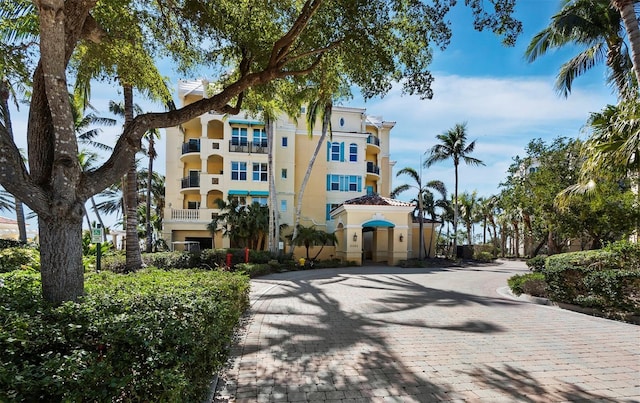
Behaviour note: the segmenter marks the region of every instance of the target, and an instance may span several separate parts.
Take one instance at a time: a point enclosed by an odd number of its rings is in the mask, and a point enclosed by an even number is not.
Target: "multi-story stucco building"
[[[389,138],[395,123],[385,121],[379,117],[368,116],[363,108],[334,107],[332,115],[332,135],[317,157],[303,197],[301,224],[339,234],[339,245],[328,249],[328,254],[360,262],[363,257],[378,260],[397,260],[385,251],[391,247],[387,234],[394,229],[402,231],[402,238],[398,236],[396,242],[404,241],[404,251],[396,253],[398,259],[406,257],[411,248],[406,246],[409,241],[410,215],[413,205],[388,199],[390,193],[392,170],[394,162],[390,161]],[[267,203],[269,195],[267,141],[264,123],[261,119],[244,114],[226,116],[212,111],[177,127],[167,129],[165,138],[167,146],[166,171],[166,205],[163,236],[168,243],[199,242],[201,248],[218,247],[229,247],[229,239],[217,232],[215,240],[206,227],[219,212],[215,199],[237,198],[241,204]],[[283,114],[274,122],[273,157],[277,206],[280,223],[293,225],[298,192],[320,135],[320,123],[311,138],[306,123],[305,110],[301,109],[300,116],[293,118]],[[340,206],[346,201],[369,195],[360,205],[374,219],[368,220],[374,226],[366,228],[359,223],[346,224],[345,210],[353,211],[353,207]],[[185,105],[205,97],[202,81],[180,81],[178,91],[181,103]],[[385,220],[381,202],[401,215],[400,224]],[[376,207],[372,208],[374,198]]]

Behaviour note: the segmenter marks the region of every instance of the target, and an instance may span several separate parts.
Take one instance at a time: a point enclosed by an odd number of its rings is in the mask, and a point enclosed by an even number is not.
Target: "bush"
[[[201,266],[201,257],[200,259],[201,252],[174,251],[172,252],[163,252],[144,254],[142,256],[143,264],[161,269],[169,270],[170,269],[184,269],[197,268]]]
[[[248,304],[248,278],[239,274],[194,270],[171,271],[146,270],[123,276],[107,272],[86,275],[86,296],[81,303],[67,302],[55,308],[42,300],[39,275],[15,271],[0,277],[4,284],[0,289],[0,303],[4,309],[0,310],[0,344],[0,401],[201,401],[214,374],[224,363],[234,327]]]
[[[545,255],[539,255],[534,257],[527,260],[526,263],[530,270],[534,272],[540,272],[545,268],[545,264],[547,256]]]
[[[539,297],[547,297],[545,277],[542,273],[528,273],[521,275],[514,275],[508,279],[508,284],[512,292],[516,295],[526,294]]]
[[[554,301],[591,307],[609,311],[618,310],[635,313],[640,313],[640,296],[638,292],[640,284],[640,269],[633,266],[633,262],[637,260],[640,255],[640,248],[615,244],[610,247],[600,250],[576,252],[550,256],[543,271],[548,285],[549,295]]]
[[[252,278],[272,273],[277,271],[273,269],[273,266],[267,263],[240,263],[235,266],[235,270],[245,274]]]
[[[489,252],[485,251],[479,251],[481,252],[476,252],[474,256],[474,259],[478,261],[487,263],[493,261],[493,254]]]
[[[16,270],[21,270],[40,271],[40,258],[38,250],[32,248],[22,247],[9,247],[11,248],[0,249],[0,273],[4,273]]]

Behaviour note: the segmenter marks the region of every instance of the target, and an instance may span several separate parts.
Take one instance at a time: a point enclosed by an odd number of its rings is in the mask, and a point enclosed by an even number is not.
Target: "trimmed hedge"
[[[542,271],[548,285],[549,297],[556,302],[572,304],[595,308],[605,311],[627,312],[633,314],[640,314],[640,268],[638,264],[640,260],[640,245],[632,245],[622,241],[601,250],[583,251],[550,256],[546,260],[546,265]]]
[[[538,297],[547,297],[546,284],[544,274],[540,273],[528,273],[521,275],[514,275],[508,279],[508,284],[512,292],[516,295],[526,294]]]
[[[39,275],[18,271],[0,276],[0,339],[0,401],[201,401],[214,374],[224,364],[234,328],[248,304],[249,283],[246,275],[198,270],[167,271],[152,269],[126,275],[103,272],[86,275],[86,295],[81,303],[67,302],[56,308],[42,301]]]

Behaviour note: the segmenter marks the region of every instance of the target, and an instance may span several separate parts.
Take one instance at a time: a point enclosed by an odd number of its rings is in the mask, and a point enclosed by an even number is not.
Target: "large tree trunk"
[[[134,271],[142,268],[142,261],[138,234],[137,230],[138,222],[137,210],[138,202],[137,197],[138,193],[137,188],[137,175],[135,154],[132,154],[129,161],[129,168],[126,177],[126,186],[124,192],[124,200],[126,208],[126,267],[128,271]],[[132,86],[128,84],[124,84],[125,127],[133,120],[133,90]]]
[[[15,209],[16,219],[19,230],[19,240],[24,243],[28,242],[27,241],[26,222],[24,212],[23,204],[18,198],[14,198]]]
[[[51,216],[47,218],[39,217],[40,254],[43,298],[55,304],[65,301],[76,301],[84,292],[84,271],[82,263],[82,214],[76,217],[70,216]]]

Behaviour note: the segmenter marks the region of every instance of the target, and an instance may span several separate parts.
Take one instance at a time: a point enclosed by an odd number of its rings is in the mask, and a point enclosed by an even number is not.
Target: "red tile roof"
[[[348,205],[381,205],[394,206],[411,207],[415,206],[415,204],[380,196],[380,195],[375,194],[373,195],[367,195],[351,199],[344,202],[343,204]]]

